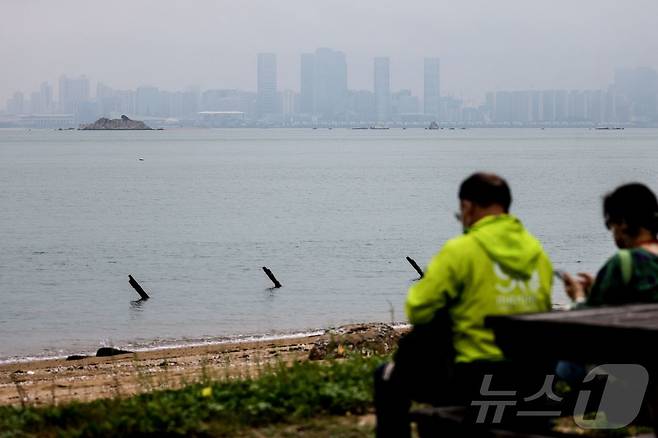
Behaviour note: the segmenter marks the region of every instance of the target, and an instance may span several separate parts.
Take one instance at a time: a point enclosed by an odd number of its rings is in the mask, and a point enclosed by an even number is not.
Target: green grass
[[[59,436],[65,437],[156,434],[195,436],[231,436],[242,429],[307,420],[313,417],[364,413],[372,404],[372,373],[383,358],[355,356],[341,361],[296,363],[290,366],[282,364],[262,368],[259,377],[232,380],[222,379],[191,384],[182,389],[157,391],[128,398],[118,398],[38,408],[34,407],[0,407],[0,437]]]
[[[258,377],[231,379],[224,377],[213,381],[206,372],[202,381],[189,384],[182,389],[154,391],[127,398],[118,397],[86,403],[75,402],[59,406],[38,407],[26,406],[0,406],[0,438],[17,437],[74,437],[155,435],[205,437],[309,437],[360,437],[373,436],[373,420],[362,425],[360,415],[372,410],[372,372],[385,358],[353,356],[346,359],[321,362],[298,362],[291,365],[281,364],[261,367]],[[582,431],[575,426],[572,419],[565,418],[560,421],[560,429],[595,437],[617,437],[633,435],[645,429],[634,427],[616,431]],[[146,389],[155,387],[145,376],[141,385]]]

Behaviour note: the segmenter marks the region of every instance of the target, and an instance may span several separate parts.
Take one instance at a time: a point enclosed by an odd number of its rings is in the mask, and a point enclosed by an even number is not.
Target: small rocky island
[[[123,114],[120,119],[99,118],[95,123],[81,125],[79,129],[82,130],[153,130],[142,121],[132,120]]]

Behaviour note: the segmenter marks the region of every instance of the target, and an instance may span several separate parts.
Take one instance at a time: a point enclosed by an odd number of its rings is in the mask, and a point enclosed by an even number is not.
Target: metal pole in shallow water
[[[142,300],[148,300],[150,297],[131,275],[129,275],[129,282],[131,286],[135,289],[140,296]]]
[[[271,271],[266,267],[262,267],[263,270],[269,278],[274,284],[274,288],[278,288],[283,287],[275,277]]]
[[[420,276],[420,278],[423,278],[424,274],[422,270],[415,261],[415,260],[407,256],[406,259],[411,265],[418,273]]]

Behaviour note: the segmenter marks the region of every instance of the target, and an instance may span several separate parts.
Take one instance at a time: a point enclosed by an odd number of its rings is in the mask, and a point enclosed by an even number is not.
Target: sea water
[[[513,192],[512,210],[542,242],[557,269],[595,272],[615,248],[601,217],[601,196],[622,182],[641,181],[657,190],[658,129],[603,131],[584,129],[353,130],[271,129],[180,130],[115,132],[28,130],[0,129],[0,360],[93,351],[103,345],[139,348],[215,341],[240,336],[277,336],[363,321],[404,321],[404,297],[417,275],[404,258],[409,255],[423,267],[446,240],[462,231],[453,214],[458,209],[457,190],[462,178],[477,170],[496,171],[508,179]],[[127,281],[130,273],[153,298],[142,303]],[[261,269],[267,265],[284,286],[276,290]],[[556,302],[567,301],[559,283],[552,293]]]

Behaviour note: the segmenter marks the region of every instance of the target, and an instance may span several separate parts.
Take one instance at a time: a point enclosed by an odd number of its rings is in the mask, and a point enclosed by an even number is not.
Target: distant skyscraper
[[[568,117],[568,92],[565,90],[555,90],[555,120],[559,122],[567,121]]]
[[[589,90],[585,92],[586,103],[587,119],[592,122],[599,124],[604,121],[605,117],[605,96],[603,90]]]
[[[424,111],[425,115],[440,119],[440,58],[424,58]]]
[[[413,118],[417,117],[419,110],[419,102],[418,97],[412,95],[411,90],[401,90],[391,95],[391,115],[398,120],[404,120],[408,118]]]
[[[568,95],[567,117],[569,121],[576,122],[581,122],[586,120],[586,113],[585,94],[580,90],[571,90]]]
[[[25,103],[24,94],[21,92],[15,92],[12,97],[12,98],[7,101],[6,109],[9,114],[21,114],[25,113]]]
[[[658,73],[653,68],[647,67],[640,67],[633,69],[621,69],[616,71],[612,88],[616,95],[624,99],[619,99],[619,103],[626,100],[630,106],[632,111],[632,115],[636,120],[644,122],[651,120],[658,120]]]
[[[512,119],[512,110],[513,106],[512,101],[512,93],[507,91],[497,91],[495,97],[494,120],[497,123],[509,123]]]
[[[64,75],[59,78],[59,104],[62,111],[66,113],[73,113],[76,111],[79,104],[89,100],[89,79],[85,76],[81,76],[77,78],[69,78]]]
[[[41,112],[48,113],[52,112],[54,108],[53,101],[53,89],[51,85],[47,82],[43,82],[40,87],[40,94]]]
[[[378,57],[374,59],[374,88],[376,112],[377,121],[386,121],[390,119],[391,94],[390,91],[390,71],[389,67],[390,63],[389,58],[385,57]]]
[[[314,79],[314,112],[326,119],[333,120],[343,117],[346,111],[347,89],[347,69],[345,53],[325,48],[316,49],[313,75]]]
[[[274,114],[278,112],[277,81],[277,68],[276,55],[271,53],[259,53],[257,60],[257,112],[259,116],[264,116]]]
[[[306,114],[312,114],[315,112],[314,107],[315,62],[315,55],[310,53],[301,55],[301,73],[300,77],[301,81],[300,86],[300,112]]]
[[[555,90],[544,90],[542,93],[542,115],[541,120],[545,122],[553,122],[556,120],[555,101]]]
[[[156,87],[145,86],[137,88],[136,93],[135,109],[137,114],[141,116],[158,116],[162,115],[161,107],[160,90]]]
[[[42,109],[40,92],[39,91],[35,91],[30,94],[29,107],[29,113],[32,114],[40,114],[43,112]]]
[[[348,91],[348,106],[349,110],[353,115],[353,119],[359,122],[370,122],[376,119],[375,102],[374,92],[366,90],[362,90],[358,91]]]
[[[517,122],[526,123],[530,120],[531,106],[531,93],[528,91],[513,91],[511,94],[511,108],[510,121]]]

